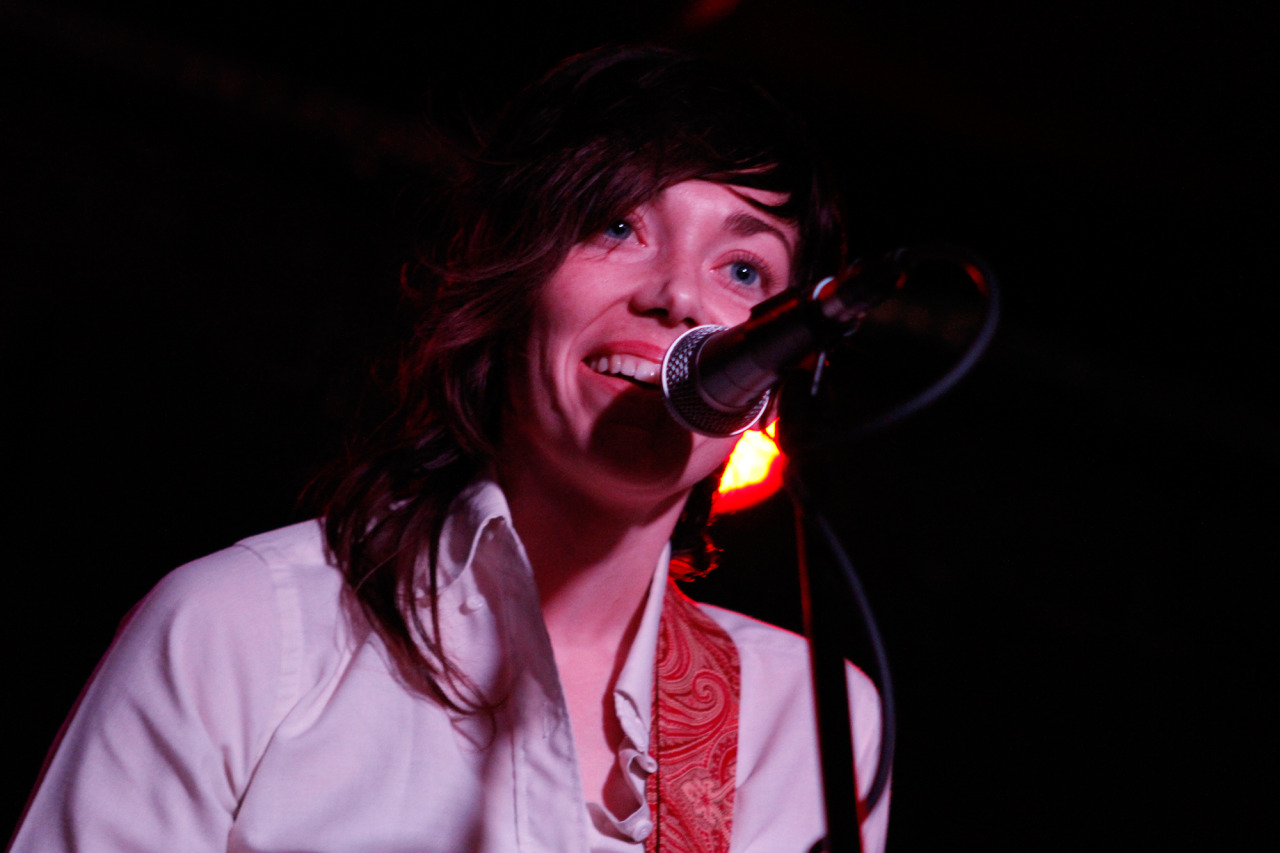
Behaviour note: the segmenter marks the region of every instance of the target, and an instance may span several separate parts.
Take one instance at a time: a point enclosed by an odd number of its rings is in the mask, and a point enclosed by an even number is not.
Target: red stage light
[[[719,493],[713,506],[713,513],[733,512],[759,502],[776,492],[782,483],[782,472],[785,466],[785,458],[778,449],[774,440],[776,421],[763,431],[749,430],[742,435],[734,449],[720,482]]]

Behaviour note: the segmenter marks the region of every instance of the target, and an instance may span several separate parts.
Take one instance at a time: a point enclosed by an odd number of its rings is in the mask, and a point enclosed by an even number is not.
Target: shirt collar
[[[453,502],[441,531],[437,572],[437,583],[440,589],[446,587],[472,565],[483,534],[492,521],[501,521],[510,526],[511,513],[502,489],[491,477],[482,475],[462,490]],[[424,577],[427,555],[423,554],[417,566],[419,577]]]
[[[671,550],[669,543],[663,550],[654,569],[639,626],[614,688],[614,708],[625,739],[641,754],[648,754],[658,636],[668,575]],[[511,525],[511,514],[503,489],[491,476],[483,474],[462,490],[455,499],[442,529],[439,546],[438,587],[443,590],[472,567],[483,536],[493,523],[506,527],[521,553],[518,534]],[[425,558],[419,566],[419,572],[425,571]]]
[[[643,753],[648,753],[657,642],[671,552],[669,543],[663,550],[655,567],[640,622],[630,650],[616,683],[614,693],[615,710],[624,735],[635,749]],[[511,513],[503,490],[491,475],[486,473],[478,477],[455,498],[441,532],[437,583],[442,590],[471,567],[484,532],[495,521],[507,526],[518,543],[518,536],[510,525]]]

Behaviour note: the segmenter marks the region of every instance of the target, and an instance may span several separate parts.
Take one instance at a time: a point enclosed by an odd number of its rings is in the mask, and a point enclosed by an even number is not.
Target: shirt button
[[[486,603],[484,597],[479,594],[473,594],[466,597],[462,607],[463,611],[467,613],[472,613],[484,608]]]
[[[653,824],[648,818],[635,823],[635,832],[640,840],[646,839],[653,830]]]

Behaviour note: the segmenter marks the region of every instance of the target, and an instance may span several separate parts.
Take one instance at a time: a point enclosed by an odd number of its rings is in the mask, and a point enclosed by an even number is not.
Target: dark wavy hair
[[[397,412],[361,450],[327,504],[325,523],[326,544],[365,615],[384,640],[407,685],[458,711],[487,707],[440,645],[436,611],[438,542],[450,503],[494,454],[505,400],[506,369],[524,342],[535,297],[572,246],[665,189],[687,179],[701,179],[785,193],[785,203],[764,209],[799,226],[792,281],[810,281],[837,270],[843,259],[843,233],[829,183],[795,118],[765,91],[714,64],[672,51],[645,47],[609,47],[572,57],[522,93],[503,111],[474,151],[461,160],[457,178],[444,197],[433,199],[414,262],[406,266],[402,282],[417,320],[396,377]],[[711,551],[705,532],[717,481],[710,477],[694,488],[673,535],[673,554],[695,573],[710,568]],[[414,604],[415,570],[421,555],[427,558],[428,628]]]

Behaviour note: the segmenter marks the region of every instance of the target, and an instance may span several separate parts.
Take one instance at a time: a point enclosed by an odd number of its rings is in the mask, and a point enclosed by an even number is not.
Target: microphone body
[[[699,326],[685,333],[668,349],[662,364],[662,388],[669,412],[678,423],[692,431],[715,437],[731,437],[753,426],[768,406],[770,393],[784,372],[812,354],[823,351],[854,331],[867,312],[905,281],[899,250],[874,263],[853,265],[838,277],[827,278],[812,288],[793,288],[755,306],[748,321],[735,327]]]

